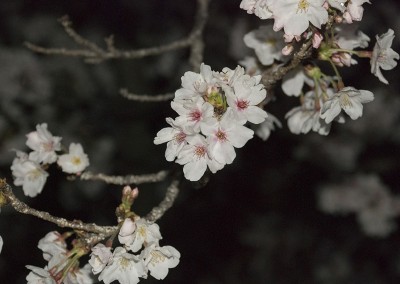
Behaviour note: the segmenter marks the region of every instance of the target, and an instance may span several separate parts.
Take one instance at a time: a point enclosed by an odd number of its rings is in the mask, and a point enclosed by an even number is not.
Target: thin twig
[[[197,69],[202,61],[203,45],[201,38],[202,34],[207,18],[207,12],[209,0],[198,0],[198,8],[194,27],[188,36],[180,40],[174,41],[168,44],[152,47],[134,50],[123,50],[117,49],[114,45],[114,41],[112,36],[105,39],[106,44],[106,48],[102,48],[78,34],[72,27],[72,24],[67,15],[63,17],[59,20],[65,31],[77,45],[83,47],[79,49],[55,48],[47,48],[27,42],[26,41],[25,46],[35,52],[48,55],[58,55],[84,58],[87,63],[99,63],[106,60],[115,59],[136,59],[154,55],[158,55],[163,53],[188,47],[191,47],[190,63]]]
[[[136,94],[131,93],[126,89],[121,89],[120,92],[121,96],[122,96],[130,100],[141,102],[157,102],[168,101],[174,98],[175,94],[173,93],[169,93],[156,95]]]
[[[204,46],[204,42],[202,37],[204,29],[208,19],[208,9],[210,0],[197,0],[198,4],[197,13],[196,13],[194,26],[190,35],[191,41],[189,63],[190,63],[194,72],[199,72],[200,68],[200,64],[203,62]]]
[[[137,185],[145,183],[152,183],[159,182],[164,180],[168,174],[168,171],[160,171],[156,173],[150,174],[137,175],[117,176],[110,176],[100,173],[98,174],[90,172],[84,172],[80,177],[81,180],[98,180],[106,182],[107,184],[124,185],[134,184]]]
[[[146,215],[145,219],[146,219],[151,222],[155,222],[162,217],[167,210],[172,207],[173,204],[179,192],[179,182],[178,180],[174,180],[167,189],[167,191],[165,197],[160,203],[159,205],[155,207]]]
[[[6,199],[8,204],[12,206],[15,210],[23,214],[31,215],[37,217],[41,219],[55,224],[60,227],[64,227],[87,232],[99,234],[103,237],[109,236],[113,234],[118,227],[112,226],[100,226],[96,224],[92,223],[84,223],[79,220],[75,220],[71,221],[64,218],[54,216],[47,212],[34,209],[30,207],[26,204],[18,199],[14,194],[10,185],[5,182],[5,180],[0,180],[0,191]]]
[[[297,67],[303,60],[311,56],[312,48],[312,38],[304,43],[301,47],[299,51],[294,54],[292,60],[287,64],[283,66],[278,67],[275,71],[267,70],[262,74],[262,82],[267,90],[269,90],[290,71]]]

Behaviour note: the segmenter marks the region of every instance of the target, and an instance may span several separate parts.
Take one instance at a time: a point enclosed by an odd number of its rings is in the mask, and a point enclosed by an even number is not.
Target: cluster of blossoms
[[[107,284],[111,283],[116,280],[123,284],[134,284],[139,282],[141,278],[147,278],[149,271],[151,276],[159,280],[163,279],[167,276],[169,269],[178,266],[180,259],[180,254],[173,246],[159,246],[159,240],[162,239],[158,225],[137,217],[132,218],[126,218],[123,222],[118,235],[118,240],[124,246],[117,246],[112,253],[111,248],[102,244],[98,244],[92,248],[91,258],[88,263],[91,265],[93,274],[99,274],[98,279]]]
[[[342,110],[354,120],[362,116],[363,110],[363,104],[370,102],[374,99],[374,95],[368,90],[360,90],[350,86],[345,86],[337,68],[357,64],[353,56],[370,59],[371,71],[382,83],[389,83],[383,76],[381,70],[390,70],[396,66],[400,55],[391,48],[394,37],[394,31],[389,29],[387,33],[376,37],[376,43],[373,49],[368,51],[355,49],[368,47],[370,38],[350,24],[354,21],[360,21],[363,14],[362,4],[369,1],[362,0],[358,1],[334,0],[330,1],[318,0],[307,1],[301,0],[243,0],[240,7],[264,19],[275,18],[275,24],[261,26],[258,30],[252,31],[244,36],[244,41],[247,46],[254,49],[257,59],[249,57],[240,62],[249,74],[261,74],[264,66],[271,66],[275,69],[275,63],[284,64],[289,60],[288,56],[294,49],[295,44],[294,40],[311,39],[316,56],[312,59],[329,62],[335,74],[331,76],[322,71],[315,63],[310,63],[292,70],[283,78],[282,89],[286,95],[299,97],[301,105],[290,110],[286,115],[290,131],[295,134],[306,133],[313,131],[323,135],[328,135],[333,121],[343,123],[345,119]],[[328,15],[332,15],[334,20],[333,26],[322,35],[320,31],[322,25],[327,23]],[[280,31],[283,26],[284,32]]]
[[[32,271],[26,276],[27,284],[36,284],[40,283],[53,284],[57,284],[61,283],[68,284],[88,284],[95,283],[91,268],[89,264],[87,264],[80,268],[78,258],[85,254],[84,250],[77,244],[72,250],[68,250],[65,240],[68,236],[68,234],[62,235],[55,231],[49,233],[39,241],[38,246],[43,252],[43,258],[49,263],[43,268],[30,265],[25,266]]]
[[[342,184],[332,185],[326,185],[319,189],[319,206],[322,211],[332,214],[344,214],[355,213],[363,231],[368,235],[378,237],[385,237],[396,229],[394,218],[400,215],[400,197],[392,195],[388,189],[380,180],[376,175],[370,175],[358,174]]]
[[[364,8],[361,6],[369,0],[280,0],[242,0],[240,7],[245,10],[250,14],[254,14],[262,19],[274,19],[274,24],[273,29],[276,31],[283,29],[285,33],[285,38],[287,42],[294,39],[298,40],[301,36],[309,27],[311,23],[315,28],[319,29],[328,22],[330,14],[334,16],[336,21],[340,22],[351,23],[362,20]]]
[[[174,99],[171,103],[171,107],[180,115],[175,119],[169,118],[165,120],[172,126],[160,130],[154,140],[155,145],[167,142],[166,159],[184,165],[183,169],[185,177],[189,180],[196,181],[203,176],[208,167],[213,174],[227,164],[231,164],[236,157],[235,148],[241,148],[253,137],[254,131],[244,125],[249,122],[257,125],[265,121],[268,116],[266,112],[259,106],[266,97],[266,91],[260,83],[261,76],[252,76],[245,74],[244,68],[238,66],[234,71],[226,67],[220,72],[212,71],[209,65],[201,64],[200,73],[186,72],[182,78],[182,88],[176,91]]]
[[[123,246],[118,246],[113,249],[112,244],[113,236],[106,244],[98,243],[89,250],[87,243],[78,238],[72,241],[72,249],[68,250],[65,240],[75,233],[66,233],[51,232],[39,241],[38,247],[43,251],[43,258],[49,263],[43,268],[27,265],[31,271],[26,278],[29,284],[43,283],[50,284],[89,284],[101,281],[107,284],[117,281],[122,284],[135,284],[139,282],[139,278],[147,278],[148,274],[160,281],[167,276],[169,269],[178,266],[180,259],[180,254],[173,246],[160,246],[159,242],[162,238],[158,225],[136,215],[129,209],[138,194],[138,188],[132,189],[127,185],[123,191],[122,204],[118,208],[131,217],[127,217],[121,220],[118,233],[118,241]],[[91,252],[87,265],[80,267],[80,258]]]
[[[16,158],[13,160],[11,168],[14,179],[15,186],[22,186],[25,196],[34,197],[41,192],[45,184],[49,174],[45,169],[51,164],[56,162],[64,172],[72,174],[79,174],[90,164],[87,156],[84,152],[80,143],[71,143],[69,147],[69,153],[59,155],[55,152],[62,150],[61,141],[62,137],[53,136],[47,129],[47,123],[36,125],[36,131],[27,134],[27,138],[26,145],[32,150],[29,154],[16,149]]]

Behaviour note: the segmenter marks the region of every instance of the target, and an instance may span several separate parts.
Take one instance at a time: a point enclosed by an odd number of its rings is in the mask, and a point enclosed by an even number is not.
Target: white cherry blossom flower
[[[1,236],[0,237],[0,255],[3,247],[3,240]]]
[[[171,125],[171,127],[164,128],[160,130],[154,140],[154,144],[158,145],[167,142],[167,147],[165,155],[167,161],[173,161],[187,142],[186,143],[187,136],[195,134],[185,125],[180,125],[175,122],[172,118],[166,118],[167,123]]]
[[[202,63],[200,67],[200,73],[197,73],[190,71],[185,72],[181,79],[182,83],[182,88],[178,89],[175,93],[175,100],[186,100],[195,98],[203,95],[206,91],[210,84],[212,84],[213,74],[210,66],[206,65],[207,64]]]
[[[255,130],[255,134],[259,137],[264,141],[266,141],[269,137],[271,133],[272,130],[275,130],[275,125],[281,128],[282,126],[281,122],[274,116],[272,114],[268,113],[268,115],[264,122],[256,126]]]
[[[250,48],[253,48],[260,62],[264,65],[270,65],[274,63],[274,60],[282,60],[283,58],[282,51],[281,51],[284,46],[282,39],[283,34],[281,33],[274,32],[271,25],[265,25],[267,26],[262,26],[257,30],[252,31],[246,34],[243,39],[245,44]]]
[[[46,236],[39,240],[38,248],[43,251],[43,258],[49,262],[49,266],[50,268],[56,265],[60,262],[60,258],[65,259],[67,251],[67,246],[64,239],[60,233],[56,231],[53,231],[46,234]]]
[[[297,68],[289,72],[283,79],[282,84],[281,86],[284,93],[289,96],[299,96],[302,92],[303,87],[305,83],[313,88],[314,84],[313,79],[309,77],[305,74],[304,69],[305,68],[300,67],[302,68]]]
[[[218,162],[209,155],[208,150],[208,144],[203,136],[199,135],[194,136],[189,138],[187,146],[186,144],[179,154],[176,162],[182,165],[184,165],[183,170],[186,179],[193,181],[198,181],[204,174],[208,166],[213,174],[224,167],[224,165]]]
[[[220,121],[216,121],[212,124],[206,125],[202,127],[202,131],[207,137],[207,141],[209,144],[209,150],[212,157],[218,162],[222,164],[231,164],[236,156],[235,152],[234,147],[239,148],[243,147],[253,136],[254,132],[250,129],[242,125],[237,121],[235,120],[234,115],[229,108],[226,113],[222,117]]]
[[[352,0],[348,3],[346,11],[343,15],[347,23],[351,23],[354,21],[360,21],[362,20],[364,8],[361,6],[365,3],[369,3],[370,4],[369,0]]]
[[[376,36],[377,41],[374,47],[372,55],[370,62],[371,66],[371,73],[378,77],[381,82],[388,84],[388,82],[383,76],[380,69],[381,68],[384,70],[390,70],[397,66],[397,62],[395,60],[399,60],[399,54],[392,49],[391,47],[394,37],[394,32],[391,28],[386,33],[380,36]]]
[[[340,113],[342,109],[354,120],[362,116],[363,106],[362,104],[370,102],[374,99],[373,93],[367,90],[358,90],[353,87],[346,87],[341,90],[332,96],[331,98],[324,102],[320,111],[320,118],[324,119],[327,124],[331,123]]]
[[[91,271],[91,266],[87,263],[84,267],[80,268],[73,269],[68,272],[64,280],[63,279],[63,284],[90,284],[95,283],[93,275]]]
[[[46,266],[44,269],[37,267],[29,265],[25,266],[32,271],[26,276],[27,284],[57,284],[56,280],[55,280],[49,272]]]
[[[280,0],[278,1],[273,1],[269,7],[272,11],[275,22],[274,25],[274,30],[277,31],[283,28],[285,33],[290,36],[299,36],[309,28],[309,22],[319,29],[320,29],[322,25],[326,23],[328,19],[328,13],[324,7],[323,7],[325,0]]]
[[[171,106],[180,116],[175,119],[176,124],[180,125],[184,125],[193,129],[194,132],[199,133],[200,131],[200,126],[202,123],[206,123],[207,119],[211,118],[214,114],[214,110],[213,106],[209,103],[204,101],[203,97],[198,97],[192,101],[184,102],[180,102],[172,101]]]
[[[257,60],[255,57],[250,56],[246,56],[244,59],[239,61],[239,64],[243,66],[245,68],[246,74],[251,75],[249,76],[260,75],[261,73],[261,71],[258,65]]]
[[[150,275],[159,280],[164,279],[167,275],[170,268],[174,268],[179,264],[180,258],[180,254],[174,247],[170,246],[166,246],[160,247],[155,244],[151,244],[143,250],[141,254],[141,258],[143,258],[146,266],[150,272]]]
[[[321,135],[328,135],[331,127],[330,123],[325,123],[319,116],[319,110],[315,103],[315,96],[314,91],[308,91],[304,97],[304,101],[302,105],[294,108],[287,113],[285,117],[288,121],[288,126],[290,131],[294,134],[298,134],[302,133],[305,134],[312,130],[312,131],[316,132]]]
[[[151,223],[144,219],[136,218],[134,222],[130,218],[126,218],[120,230],[118,237],[120,243],[125,245],[125,247],[133,252],[137,252],[141,249],[143,245],[150,243],[157,243],[162,237],[160,233],[159,226],[155,223]]]
[[[272,0],[242,0],[241,5],[240,3],[240,8],[246,10],[248,14],[253,14],[253,13],[261,19],[267,19],[272,18],[272,13],[268,6],[269,4]]]
[[[147,276],[146,268],[142,259],[139,258],[139,257],[129,253],[122,247],[116,247],[113,254],[113,258],[103,270],[99,276],[99,280],[104,282],[105,284],[109,284],[116,280],[122,284],[135,284],[139,282],[139,277],[146,278]]]
[[[34,197],[41,192],[46,182],[48,176],[47,172],[43,170],[39,164],[33,161],[29,160],[24,160],[24,158],[16,158],[13,163],[11,167],[12,173],[14,177],[14,185],[18,186],[22,186],[25,195],[27,196]]]
[[[43,123],[36,126],[36,131],[27,134],[27,140],[26,145],[34,151],[29,154],[29,159],[32,160],[37,161],[41,163],[47,164],[51,164],[57,160],[57,156],[55,152],[61,150],[60,142],[62,138],[53,136],[47,129],[47,124]]]
[[[69,173],[79,173],[83,171],[88,165],[89,167],[89,161],[88,157],[84,152],[82,147],[81,144],[77,143],[71,143],[69,147],[69,152],[68,154],[64,154],[58,157],[57,164],[61,167],[64,172]]]
[[[105,267],[112,259],[111,247],[107,247],[103,244],[99,243],[91,249],[92,252],[90,256],[89,263],[91,265],[93,274],[97,274],[101,272]]]
[[[247,75],[237,80],[233,83],[233,88],[224,88],[225,93],[228,104],[231,108],[237,120],[242,124],[246,123],[246,121],[256,124],[263,122],[267,118],[267,113],[259,107],[257,105],[261,103],[265,99],[266,95],[266,91],[262,84],[258,84],[261,78],[257,77],[251,77]]]

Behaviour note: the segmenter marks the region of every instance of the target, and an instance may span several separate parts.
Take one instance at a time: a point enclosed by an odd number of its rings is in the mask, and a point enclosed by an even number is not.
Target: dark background
[[[283,128],[274,132],[266,143],[255,137],[239,150],[235,162],[211,177],[206,187],[184,181],[176,204],[159,222],[163,239],[160,245],[172,245],[181,252],[181,262],[177,268],[172,269],[163,283],[322,283],[398,283],[400,279],[400,239],[398,230],[385,238],[375,238],[364,235],[353,214],[346,216],[332,216],[318,210],[316,193],[322,185],[339,182],[358,173],[376,174],[395,196],[399,194],[400,124],[399,69],[383,73],[390,83],[387,87],[369,72],[369,61],[342,71],[347,85],[374,91],[377,100],[365,106],[364,118],[341,125],[335,123],[328,138],[313,133],[299,136],[290,134],[283,115],[298,103],[296,99],[283,96],[277,87],[277,100],[266,109],[282,120]],[[16,0],[0,2],[0,176],[12,180],[10,167],[14,154],[10,149],[15,148],[26,151],[25,137],[38,123],[47,122],[52,133],[63,138],[64,143],[81,142],[90,158],[92,171],[123,175],[155,172],[175,166],[164,159],[165,145],[155,147],[153,140],[158,130],[166,126],[165,116],[176,117],[168,102],[144,104],[127,100],[118,95],[118,89],[125,87],[134,92],[153,94],[173,92],[180,86],[180,78],[188,68],[188,50],[181,50],[138,60],[114,60],[95,65],[85,64],[81,59],[38,55],[23,47],[24,40],[50,47],[74,47],[56,20],[67,13],[78,32],[102,46],[104,37],[114,34],[117,47],[131,49],[163,44],[184,37],[192,27],[196,1],[133,0],[93,1]],[[15,187],[15,193],[33,207],[59,216],[107,225],[115,225],[114,211],[119,202],[121,186],[109,186],[96,182],[68,181],[55,169],[51,167],[49,179],[41,195],[33,199],[23,197],[21,188]],[[29,216],[23,216],[6,207],[0,214],[0,234],[4,240],[3,252],[0,256],[0,283],[24,283],[28,271],[24,266],[28,264],[42,267],[46,264],[36,243],[48,232],[58,228]],[[217,71],[227,66],[233,69],[244,55],[252,53],[241,43],[242,35],[264,22],[238,8],[240,1],[224,1],[211,2],[209,21],[205,33],[205,62]],[[365,13],[361,28],[371,39],[371,49],[375,41],[375,34],[386,32],[389,27],[395,30],[394,48],[399,53],[400,9],[395,0],[381,0],[371,5],[365,4]],[[142,185],[135,209],[140,214],[145,214],[162,199],[167,183]],[[141,284],[158,282],[150,277]]]

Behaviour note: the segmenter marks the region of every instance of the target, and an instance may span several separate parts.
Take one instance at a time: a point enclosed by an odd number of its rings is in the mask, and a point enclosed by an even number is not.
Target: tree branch
[[[167,191],[164,199],[161,201],[159,205],[155,207],[146,215],[145,219],[146,219],[151,222],[155,222],[162,217],[167,210],[172,207],[176,198],[179,193],[179,182],[178,180],[174,180],[167,189]]]
[[[130,100],[141,102],[158,102],[167,101],[173,99],[175,95],[174,93],[169,93],[156,95],[136,94],[131,93],[126,89],[120,89],[120,94],[127,99]]]
[[[115,59],[136,59],[154,55],[158,55],[167,52],[187,47],[191,47],[190,61],[192,65],[200,65],[201,61],[202,61],[203,45],[201,38],[204,27],[207,19],[208,11],[208,4],[210,0],[198,0],[198,8],[194,27],[191,32],[187,37],[168,44],[152,47],[135,50],[119,50],[114,45],[113,35],[105,39],[106,44],[106,48],[102,48],[78,34],[72,27],[72,23],[66,15],[59,20],[67,34],[77,45],[83,47],[80,49],[54,48],[46,48],[29,42],[25,42],[25,46],[35,52],[48,55],[58,55],[84,58],[87,63],[99,63],[106,60]]]
[[[106,182],[107,184],[124,185],[133,184],[137,185],[145,183],[153,183],[161,181],[165,179],[169,172],[164,170],[165,171],[160,171],[156,173],[150,174],[137,175],[117,176],[110,176],[100,173],[98,174],[90,172],[84,172],[80,177],[81,180],[98,180]]]
[[[64,218],[53,216],[47,212],[37,210],[30,207],[26,204],[18,199],[14,194],[10,185],[4,180],[0,180],[0,192],[6,200],[8,204],[12,206],[16,211],[21,213],[34,216],[38,218],[55,224],[59,226],[92,233],[100,234],[102,239],[113,234],[118,227],[112,226],[99,226],[93,223],[84,223],[79,220],[75,220],[71,221]]]
[[[290,71],[297,67],[303,60],[311,56],[312,48],[312,38],[303,43],[299,51],[294,54],[292,60],[287,64],[283,66],[278,67],[275,71],[268,69],[262,73],[262,82],[266,89],[269,90]]]

